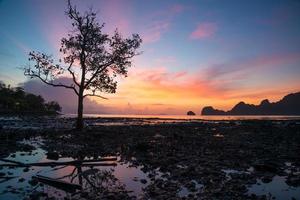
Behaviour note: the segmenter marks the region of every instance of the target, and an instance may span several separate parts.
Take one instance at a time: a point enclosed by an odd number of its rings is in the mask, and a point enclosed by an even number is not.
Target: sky
[[[267,98],[271,101],[278,101],[286,94],[300,91],[300,0],[253,0],[249,1],[231,0],[163,0],[142,1],[138,0],[87,0],[83,1],[73,0],[72,2],[81,11],[85,11],[91,7],[98,12],[97,18],[99,22],[105,22],[104,31],[110,34],[117,28],[125,38],[133,33],[139,33],[143,41],[141,48],[142,54],[134,58],[132,67],[127,78],[119,77],[117,92],[113,94],[103,94],[108,100],[93,98],[87,99],[85,113],[142,114],[185,114],[189,109],[199,115],[203,106],[212,106],[219,109],[228,110],[240,101],[257,104],[262,100]],[[51,54],[58,60],[60,39],[66,35],[70,29],[70,22],[64,12],[66,8],[66,1],[60,0],[0,0],[0,80],[13,86],[22,85],[28,91],[43,95],[48,100],[56,100],[63,105],[64,112],[76,112],[76,98],[71,92],[64,89],[56,90],[37,81],[26,78],[20,68],[28,64],[28,52],[34,50]]]

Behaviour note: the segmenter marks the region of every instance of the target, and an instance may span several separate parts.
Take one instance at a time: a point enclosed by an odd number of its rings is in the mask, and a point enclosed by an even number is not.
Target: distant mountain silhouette
[[[212,108],[214,107],[208,106],[203,108],[201,114],[204,115],[300,115],[300,92],[296,93],[289,94],[285,96],[279,101],[278,102],[270,103],[268,99],[263,100],[259,105],[247,104],[243,102],[240,102],[236,105],[230,110],[226,112],[226,111],[219,110]]]

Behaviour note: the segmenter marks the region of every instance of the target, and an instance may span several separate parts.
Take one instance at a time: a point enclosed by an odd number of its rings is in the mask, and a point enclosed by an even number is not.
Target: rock
[[[262,178],[262,182],[265,183],[270,183],[272,181],[272,177],[270,176],[265,176]]]
[[[147,182],[147,180],[146,179],[142,179],[139,181],[143,184],[146,184]]]
[[[141,143],[137,143],[135,146],[136,150],[139,151],[144,152],[149,151],[147,150],[151,147],[145,142],[139,142]]]
[[[296,176],[294,175],[290,175],[287,179],[286,183],[290,186],[297,187],[299,187],[300,185],[300,175]]]
[[[272,103],[271,103],[266,99],[262,101],[259,105],[248,104],[242,101],[237,104],[230,110],[226,112],[221,110],[214,109],[214,108],[210,106],[204,107],[202,111],[202,115],[299,115],[300,113],[300,92],[296,93],[292,93],[285,96],[280,100],[276,102]]]
[[[56,152],[47,152],[46,156],[47,154],[47,159],[52,160],[58,160],[59,158],[59,154]]]
[[[192,116],[195,115],[197,115],[192,111],[188,111],[187,114],[188,115]]]
[[[23,178],[21,178],[17,181],[20,182],[24,182],[26,180]]]
[[[206,106],[208,107],[204,107],[201,112],[201,115],[225,115],[226,113],[226,112],[221,110],[215,109],[211,106]]]
[[[32,186],[36,186],[38,183],[39,182],[35,179],[32,179],[27,182]]]
[[[28,172],[29,170],[29,168],[27,167],[23,169],[23,172]]]
[[[257,164],[256,164],[253,166],[256,171],[266,172],[277,173],[278,169],[276,168],[278,167],[270,163],[259,163]]]

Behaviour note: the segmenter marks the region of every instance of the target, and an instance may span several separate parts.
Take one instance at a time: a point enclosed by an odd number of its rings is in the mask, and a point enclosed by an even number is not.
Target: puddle
[[[272,196],[269,196],[280,200],[281,199],[283,200],[288,199],[292,199],[292,197],[296,198],[296,199],[300,197],[300,190],[299,186],[298,188],[290,186],[285,183],[286,177],[280,176],[274,176],[271,182],[269,183],[264,183],[260,180],[257,181],[257,183],[248,187],[248,194],[265,195],[268,197],[271,193]]]
[[[178,193],[178,196],[182,198],[184,197],[188,197],[191,194],[195,195],[197,193],[204,187],[204,185],[197,182],[198,181],[192,180],[191,183],[192,184],[195,186],[191,188],[193,188],[192,191],[188,189],[189,188],[185,186],[181,186]]]
[[[95,180],[96,174],[98,172],[97,176],[102,173],[106,175],[101,178],[110,176],[111,180],[107,180],[104,184],[108,187],[113,187],[114,184],[125,187],[126,191],[130,191],[129,195],[133,195],[138,197],[142,195],[143,190],[150,182],[148,175],[141,170],[142,166],[134,167],[130,163],[118,162],[116,166],[83,167],[79,169],[74,166],[64,166],[48,167],[36,166],[27,168],[23,167],[18,167],[14,168],[8,167],[4,167],[0,168],[0,171],[4,177],[11,177],[7,180],[0,177],[0,199],[13,200],[22,199],[35,191],[40,191],[48,193],[50,197],[54,197],[58,199],[62,199],[71,195],[66,192],[47,185],[46,184],[40,185],[40,184],[32,186],[29,182],[32,178],[34,176],[40,175],[61,180],[69,183],[80,184],[80,179],[85,179],[79,177],[78,172],[82,170],[82,176],[89,176],[93,183],[98,184],[99,180]],[[30,152],[17,152],[6,157],[6,159],[24,163],[47,162],[53,162],[53,160],[47,160],[46,151],[38,147],[37,149]],[[57,160],[55,162],[62,162],[73,161],[73,159],[64,157]],[[34,142],[23,141],[22,143],[38,146],[38,143]],[[84,180],[82,183],[83,188],[88,185]],[[0,164],[8,164],[5,162],[0,160]],[[117,160],[120,160],[119,156]],[[116,180],[118,184],[115,183]]]
[[[227,180],[231,180],[232,179],[231,174],[249,174],[249,172],[247,172],[231,169],[223,169],[220,171],[224,172]]]

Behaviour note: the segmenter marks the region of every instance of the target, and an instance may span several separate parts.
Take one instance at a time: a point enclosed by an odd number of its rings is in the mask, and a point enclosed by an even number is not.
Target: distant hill
[[[203,108],[201,114],[204,115],[300,115],[300,92],[296,93],[289,94],[283,97],[280,101],[272,103],[270,103],[268,99],[263,100],[259,105],[247,104],[243,102],[240,102],[234,106],[231,110],[227,111],[218,110],[213,108],[214,107],[208,106]]]

